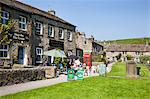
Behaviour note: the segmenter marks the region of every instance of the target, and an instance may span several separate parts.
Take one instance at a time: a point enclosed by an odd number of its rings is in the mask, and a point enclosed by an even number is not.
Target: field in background
[[[117,40],[105,41],[106,44],[143,44],[150,43],[150,38],[132,38],[128,39],[123,39]],[[104,42],[100,42],[100,44],[104,44]]]

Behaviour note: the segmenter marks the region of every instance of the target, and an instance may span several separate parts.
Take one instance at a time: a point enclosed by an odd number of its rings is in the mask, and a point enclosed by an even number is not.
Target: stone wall
[[[12,85],[15,84],[22,83],[30,81],[40,80],[45,79],[45,69],[43,68],[23,68],[21,69],[0,69],[0,86]]]

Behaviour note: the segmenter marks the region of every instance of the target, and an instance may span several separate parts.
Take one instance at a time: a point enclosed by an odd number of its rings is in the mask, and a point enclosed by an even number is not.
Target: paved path
[[[49,79],[36,81],[32,81],[30,82],[24,83],[13,85],[0,87],[0,96],[8,95],[9,94],[13,94],[19,92],[25,91],[38,88],[44,87],[56,84],[64,82],[67,82],[67,76],[65,75],[60,75],[60,77],[58,78]],[[98,76],[98,74],[94,74],[91,76]]]

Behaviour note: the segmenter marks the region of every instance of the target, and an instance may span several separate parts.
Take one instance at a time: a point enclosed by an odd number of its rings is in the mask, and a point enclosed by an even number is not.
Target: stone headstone
[[[136,77],[136,65],[134,61],[130,61],[126,63],[126,77]]]

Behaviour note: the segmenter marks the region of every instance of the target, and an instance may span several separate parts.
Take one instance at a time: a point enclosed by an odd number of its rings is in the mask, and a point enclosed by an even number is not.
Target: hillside
[[[101,44],[146,44],[146,42],[150,44],[150,38],[146,37],[148,38],[136,38],[124,39],[116,40],[104,41],[106,42],[102,41],[104,42],[98,42]]]

